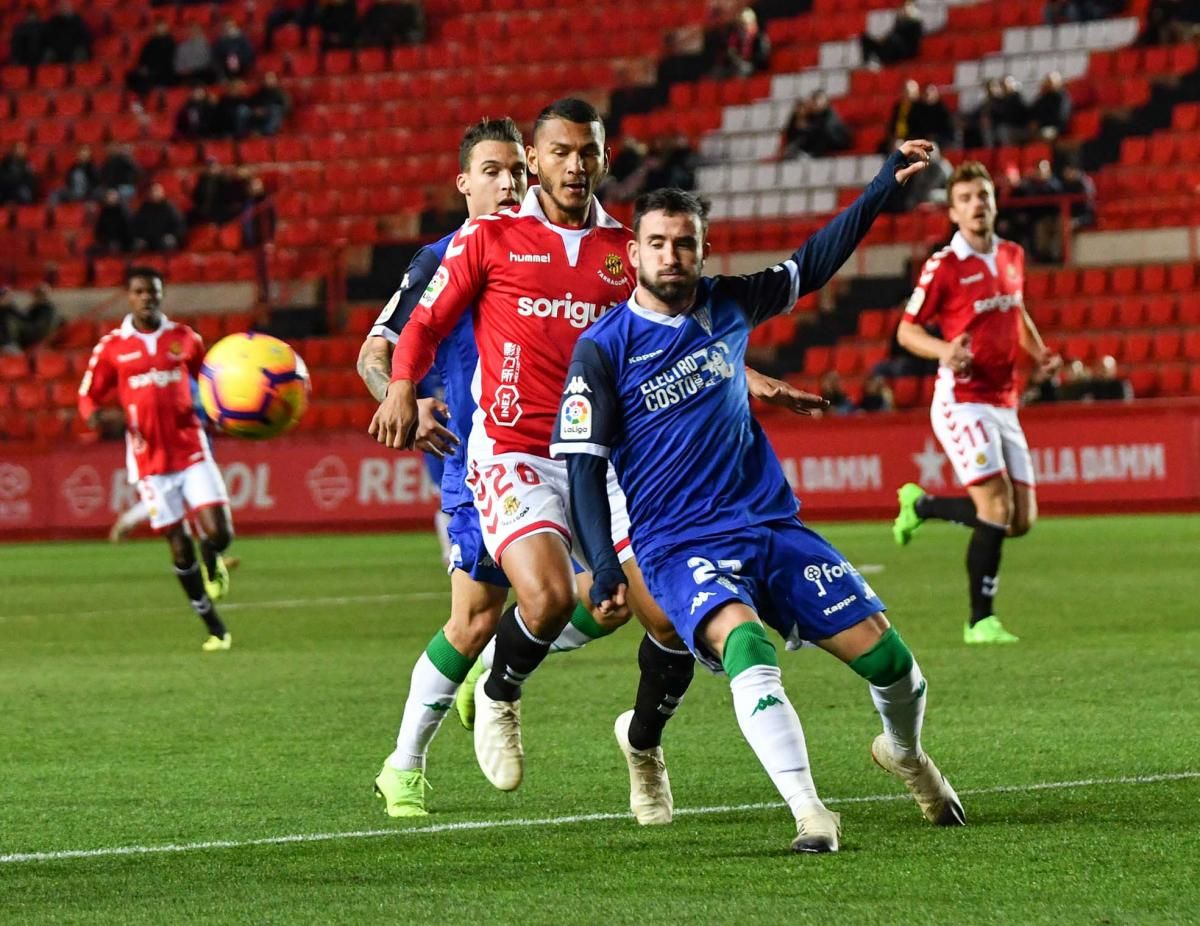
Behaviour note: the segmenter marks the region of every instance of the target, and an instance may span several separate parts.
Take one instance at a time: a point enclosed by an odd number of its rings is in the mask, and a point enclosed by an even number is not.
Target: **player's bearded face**
[[[607,171],[607,157],[605,152],[603,127],[598,123],[576,123],[558,119],[552,119],[540,126],[530,151],[530,166],[537,174],[543,192],[565,215],[583,219],[590,207],[593,194]]]
[[[670,215],[660,212],[653,212],[643,216],[639,228],[636,260],[639,284],[659,300],[672,307],[685,308],[693,301],[700,277],[703,271],[703,233],[699,220],[691,214]]]
[[[981,178],[956,184],[951,192],[951,201],[950,216],[952,221],[961,228],[976,234],[989,234],[993,231],[997,214],[994,189],[991,184]]]

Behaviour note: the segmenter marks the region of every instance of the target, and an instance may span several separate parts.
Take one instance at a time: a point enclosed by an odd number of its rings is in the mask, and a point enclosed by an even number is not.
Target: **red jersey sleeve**
[[[923,266],[918,282],[904,310],[904,320],[915,324],[927,325],[936,319],[941,308],[942,294],[943,287],[940,282],[944,275],[937,272],[950,252],[948,248],[933,254]]]
[[[117,385],[117,370],[107,353],[108,340],[101,340],[94,348],[87,368],[81,382],[78,393],[78,411],[86,423]]]
[[[500,216],[489,215],[469,222],[462,227],[448,246],[441,263],[401,332],[392,356],[392,381],[404,380],[418,382],[427,375],[433,365],[438,346],[450,333],[461,316],[475,301],[486,280],[487,243]]]
[[[205,354],[205,350],[202,338],[195,330],[189,328],[187,332],[189,349],[185,360],[190,377],[194,380],[199,378]]]

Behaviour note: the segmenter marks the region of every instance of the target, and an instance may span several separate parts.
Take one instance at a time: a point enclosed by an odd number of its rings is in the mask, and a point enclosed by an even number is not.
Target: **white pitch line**
[[[448,587],[443,591],[425,591],[369,595],[279,599],[226,603],[221,605],[220,611],[247,609],[259,610],[380,603],[405,600],[425,600],[449,597],[450,591]],[[22,621],[48,619],[83,618],[163,612],[164,607],[137,607],[51,613],[28,614],[9,616],[0,614],[0,621]]]
[[[285,835],[244,840],[226,840],[147,846],[140,845],[80,850],[68,850],[0,855],[0,864],[100,858],[155,854],[170,854],[213,849],[226,849],[386,837],[402,837],[460,831],[569,825],[582,823],[629,820],[629,813],[605,812],[545,818],[520,818],[505,820],[461,821],[417,827]],[[1115,785],[1139,785],[1200,779],[1200,770],[1150,775],[1035,783],[1026,785],[1007,785],[961,790],[959,794],[969,796],[1018,793]],[[679,808],[674,813],[679,816],[728,814],[785,807],[782,802],[761,802],[736,805]],[[864,796],[824,799],[827,804],[877,803],[910,800],[907,794],[890,793]]]

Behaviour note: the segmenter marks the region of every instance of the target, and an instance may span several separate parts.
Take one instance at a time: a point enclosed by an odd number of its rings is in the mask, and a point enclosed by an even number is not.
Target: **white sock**
[[[429,745],[452,706],[459,684],[446,677],[434,665],[426,653],[422,652],[413,670],[410,687],[394,751],[385,762],[396,770],[423,769]]]
[[[811,805],[821,805],[811,774],[804,735],[800,721],[783,688],[779,667],[758,665],[740,672],[730,683],[735,713],[743,734],[797,820]]]
[[[915,659],[911,669],[907,675],[886,687],[869,686],[872,699],[882,719],[884,731],[888,737],[895,755],[904,758],[918,758],[921,754],[920,737],[926,705],[926,682]]]
[[[567,652],[578,649],[594,641],[594,638],[575,627],[572,623],[568,623],[560,634],[551,645],[550,652],[555,653]]]
[[[496,642],[494,635],[486,645],[479,658],[485,668],[490,671],[492,667],[495,653]]]
[[[435,515],[434,524],[441,551],[443,563],[448,565],[450,558],[451,545],[448,530],[451,518],[445,511],[438,511]]]
[[[119,516],[118,523],[122,530],[131,530],[135,527],[149,520],[149,512],[148,507],[145,502],[140,501]]]

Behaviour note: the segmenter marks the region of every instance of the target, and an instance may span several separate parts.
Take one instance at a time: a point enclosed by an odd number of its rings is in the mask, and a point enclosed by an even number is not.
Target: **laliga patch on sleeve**
[[[392,317],[398,307],[401,293],[409,287],[409,275],[406,273],[400,288],[396,291],[383,308],[381,312],[375,321],[375,325],[383,325]]]
[[[565,439],[587,439],[591,437],[592,429],[592,408],[590,400],[583,396],[577,395],[568,399],[564,404],[562,409],[560,427],[560,438]]]
[[[420,300],[420,305],[430,309],[438,296],[445,287],[449,279],[449,272],[444,265],[439,267],[434,276],[430,281],[423,294]]]

